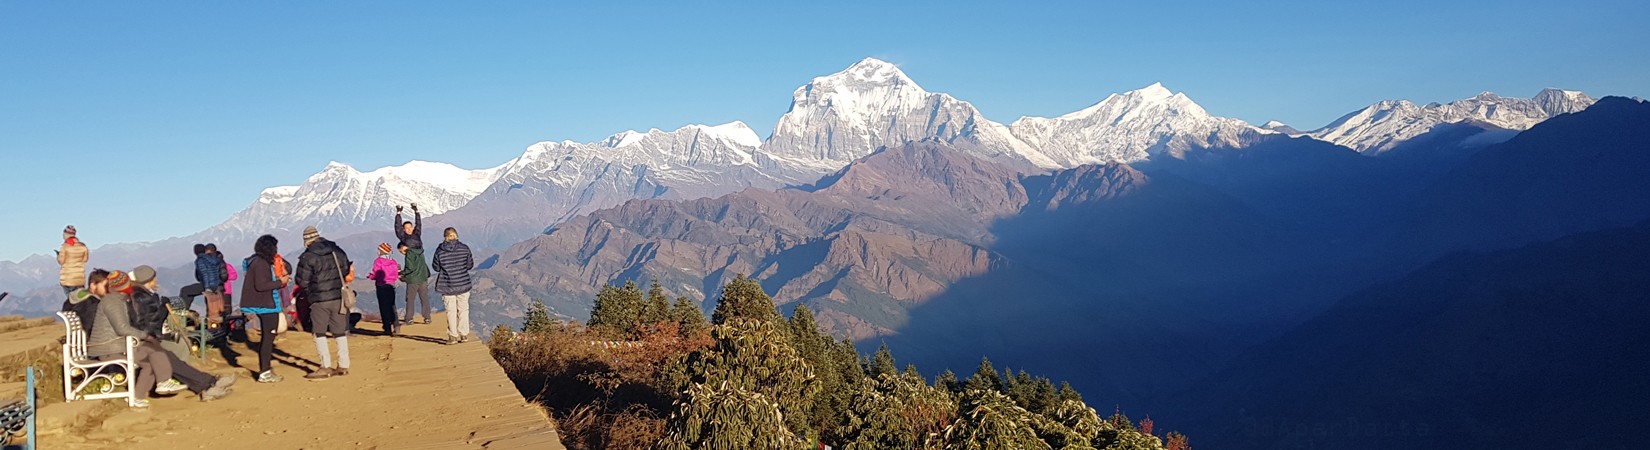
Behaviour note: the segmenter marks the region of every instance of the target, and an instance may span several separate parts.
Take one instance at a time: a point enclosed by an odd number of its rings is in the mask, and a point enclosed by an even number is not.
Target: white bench
[[[100,360],[87,357],[87,334],[81,322],[75,313],[66,311],[57,313],[64,321],[67,336],[63,348],[63,376],[66,401],[123,398],[127,400],[129,406],[136,404],[136,393],[133,389],[136,367],[131,361],[136,340],[130,337],[125,338],[124,358]],[[100,379],[107,382],[101,384],[95,393],[83,394],[79,392]]]

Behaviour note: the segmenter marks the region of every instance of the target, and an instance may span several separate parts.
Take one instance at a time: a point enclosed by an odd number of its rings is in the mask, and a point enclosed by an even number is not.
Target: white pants
[[[442,299],[446,310],[447,326],[448,337],[460,338],[468,336],[470,332],[469,303],[470,294],[466,292],[458,295],[443,295]]]

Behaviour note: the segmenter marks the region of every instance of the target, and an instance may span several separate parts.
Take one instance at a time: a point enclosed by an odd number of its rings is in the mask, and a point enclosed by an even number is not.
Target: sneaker
[[[427,325],[432,324],[432,320],[430,318],[426,318],[423,320],[423,324]]]
[[[468,342],[470,339],[471,334],[468,334],[464,335],[459,338],[459,342],[462,343]]]
[[[332,369],[332,376],[336,377],[348,375],[349,369],[344,367],[341,367]]]
[[[212,388],[221,388],[226,389],[234,385],[238,380],[238,376],[235,372],[230,372],[217,377],[211,387]]]
[[[202,402],[210,402],[227,396],[232,392],[231,388],[215,386],[201,393],[200,398]]]
[[[271,371],[267,371],[259,374],[256,380],[261,383],[277,383],[283,381],[285,378]]]
[[[152,405],[148,399],[139,399],[131,404],[131,407],[135,409],[147,409]]]
[[[320,368],[304,376],[304,378],[313,380],[324,379],[333,376],[333,371],[329,368]]]
[[[448,336],[445,342],[446,345],[453,345],[458,343],[459,342],[457,338],[452,336]]]
[[[187,386],[173,379],[169,379],[158,384],[155,389],[158,395],[170,395],[187,390]]]

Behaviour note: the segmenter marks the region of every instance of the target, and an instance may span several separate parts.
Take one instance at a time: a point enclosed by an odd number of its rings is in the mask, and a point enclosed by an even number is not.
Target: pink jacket
[[[225,266],[227,270],[227,276],[225,279],[224,288],[224,292],[234,292],[232,286],[232,282],[238,279],[237,270],[234,268],[235,264],[230,264],[226,263]]]
[[[395,260],[391,258],[381,256],[375,259],[369,278],[375,281],[377,285],[393,285],[397,283],[399,275],[399,266]]]

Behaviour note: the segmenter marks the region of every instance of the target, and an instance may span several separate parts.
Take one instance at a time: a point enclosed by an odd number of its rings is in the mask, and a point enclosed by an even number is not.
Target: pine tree
[[[854,393],[852,388],[844,378],[835,356],[835,341],[823,332],[815,320],[811,310],[799,302],[786,324],[793,347],[814,368],[820,393],[807,413],[810,427],[820,432],[821,437],[840,441],[838,430],[842,425]]]
[[[1083,402],[1082,396],[1072,388],[1068,382],[1062,382],[1057,394],[1058,399],[1062,402],[1070,400],[1070,401]]]
[[[671,308],[671,317],[678,321],[681,326],[681,330],[684,336],[696,333],[707,328],[708,324],[703,312],[699,305],[690,300],[685,296],[679,296]]]
[[[627,281],[623,287],[615,287],[611,285],[605,285],[599,292],[588,324],[591,328],[604,329],[619,335],[629,335],[635,330],[642,310],[644,306],[642,293],[635,285],[633,281]]]
[[[736,278],[723,287],[722,296],[712,314],[712,324],[721,325],[736,317],[748,318],[772,322],[780,320],[780,316],[771,299],[763,290],[760,284],[754,279],[747,278],[742,274],[738,274]]]
[[[554,328],[554,321],[548,311],[547,307],[541,302],[535,300],[531,304],[525,316],[522,331],[528,333],[538,333],[548,331]]]
[[[898,369],[889,349],[885,343],[881,345],[867,365],[866,374],[873,378],[878,378],[884,375],[898,375]]]
[[[934,383],[934,387],[943,391],[954,393],[961,393],[962,384],[951,370],[946,369],[936,376]]]
[[[1000,390],[1003,382],[988,359],[982,357],[981,363],[975,374],[969,378],[964,386],[965,391],[970,390]]]
[[[653,326],[672,319],[670,300],[664,294],[662,288],[657,280],[653,280],[646,295],[646,302],[640,314],[640,324],[647,326]]]

